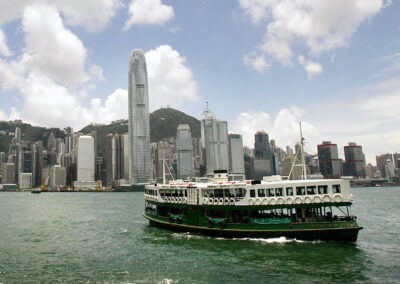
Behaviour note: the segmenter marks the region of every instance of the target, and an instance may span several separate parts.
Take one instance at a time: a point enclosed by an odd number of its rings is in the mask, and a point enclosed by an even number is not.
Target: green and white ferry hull
[[[256,182],[252,181],[232,182],[188,183],[174,183],[166,185],[147,185],[145,192],[145,208],[144,217],[149,220],[150,225],[175,231],[197,233],[220,237],[237,238],[267,238],[284,237],[305,240],[318,240],[355,242],[362,227],[358,226],[355,217],[349,214],[349,208],[352,204],[349,181],[344,180],[299,180],[293,181]]]

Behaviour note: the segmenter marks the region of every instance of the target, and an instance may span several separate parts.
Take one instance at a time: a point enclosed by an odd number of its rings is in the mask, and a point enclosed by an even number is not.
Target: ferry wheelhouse
[[[357,240],[358,233],[362,228],[356,223],[356,217],[350,214],[349,208],[352,204],[352,195],[350,191],[350,184],[348,180],[330,180],[326,179],[314,180],[228,181],[227,176],[220,176],[207,182],[198,183],[194,182],[175,181],[168,184],[155,184],[147,185],[145,189],[145,208],[144,217],[148,219],[151,225],[177,231],[201,233],[214,236],[231,237],[254,237],[261,238],[284,237],[308,240],[334,240],[352,242]]]

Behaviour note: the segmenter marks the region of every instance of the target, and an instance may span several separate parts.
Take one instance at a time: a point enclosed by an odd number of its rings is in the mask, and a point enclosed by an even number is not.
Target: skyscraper
[[[144,52],[140,50],[134,50],[131,54],[129,64],[128,82],[129,86],[128,94],[129,106],[129,128],[128,126],[130,145],[130,172],[129,179],[132,184],[145,183],[152,181],[152,168],[150,146],[149,103],[147,70]]]
[[[228,134],[227,121],[221,121],[216,119],[214,114],[209,110],[208,105],[206,109],[203,113],[201,121],[201,129],[202,145],[206,163],[207,175],[212,175],[215,170],[229,170],[229,155]]]
[[[177,130],[176,146],[177,160],[177,174],[178,178],[184,179],[189,177],[193,177],[194,175],[193,151],[192,139],[189,125],[185,124],[179,124]]]
[[[273,175],[275,174],[275,170],[273,157],[269,141],[269,137],[267,133],[263,131],[259,131],[255,134],[254,155],[255,159],[254,160],[254,179],[261,179],[265,176]]]
[[[244,161],[243,145],[242,136],[238,134],[229,134],[229,165],[229,169],[232,174],[245,174]]]
[[[365,168],[366,166],[365,157],[361,146],[357,145],[355,144],[357,143],[349,143],[349,145],[344,147],[345,160],[344,167],[344,175],[358,177],[365,177],[366,175]]]
[[[95,162],[94,151],[94,141],[93,137],[89,136],[80,136],[78,140],[78,150],[77,173],[77,181],[80,183],[94,183],[94,166]]]
[[[324,178],[340,178],[342,174],[342,161],[338,157],[337,144],[334,144],[329,141],[324,141],[323,143],[317,146],[318,150],[318,155],[320,171]]]

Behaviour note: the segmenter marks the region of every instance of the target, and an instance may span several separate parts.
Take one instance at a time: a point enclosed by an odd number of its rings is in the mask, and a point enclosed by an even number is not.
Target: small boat
[[[39,188],[33,188],[31,191],[32,194],[40,194],[41,193],[41,189]]]

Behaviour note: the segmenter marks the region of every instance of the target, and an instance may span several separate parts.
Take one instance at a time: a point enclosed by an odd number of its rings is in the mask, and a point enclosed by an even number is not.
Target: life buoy
[[[300,197],[296,197],[295,200],[296,205],[297,204],[301,204],[302,202],[302,198]]]
[[[173,204],[174,202],[175,204],[176,200],[175,197],[170,198],[173,200],[171,200]]]
[[[334,201],[337,202],[342,202],[342,200],[343,200],[341,195],[339,194],[335,194],[334,197]]]
[[[233,198],[230,199],[230,204],[234,205],[235,203],[235,199]]]
[[[274,198],[271,198],[269,204],[271,205],[275,205],[277,202],[278,201]]]
[[[254,203],[254,201],[251,197],[248,201],[249,206],[250,205],[253,205]]]
[[[312,201],[311,197],[307,196],[304,198],[304,202],[307,204],[310,204]]]
[[[255,203],[257,205],[261,205],[262,201],[260,198],[256,198]]]
[[[323,201],[327,203],[332,201],[331,200],[331,199],[329,195],[325,195],[323,198]]]
[[[284,200],[281,196],[280,198],[278,198],[277,204],[282,205],[284,204]]]
[[[314,198],[314,202],[316,203],[320,203],[322,200],[319,196],[315,196]]]
[[[214,198],[213,205],[218,205],[218,198]]]
[[[222,199],[224,198],[220,198],[218,203],[219,205],[223,205],[224,200]]]
[[[213,199],[211,198],[209,198],[208,204],[213,205]]]
[[[268,198],[263,198],[262,203],[262,205],[268,205],[269,201],[268,202]]]
[[[225,198],[225,204],[228,205],[229,205],[229,199],[227,198]]]
[[[290,205],[293,204],[293,198],[291,197],[287,197],[286,200],[286,204]]]

